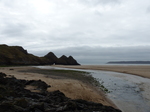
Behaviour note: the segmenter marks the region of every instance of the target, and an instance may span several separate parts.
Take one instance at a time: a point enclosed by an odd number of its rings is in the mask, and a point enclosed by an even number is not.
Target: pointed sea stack
[[[67,57],[64,55],[59,58],[58,59],[56,63],[56,64],[61,65],[67,65]]]
[[[64,54],[62,57],[58,58],[57,58],[53,52],[49,52],[48,54],[43,57],[34,56],[34,55],[27,52],[28,51],[23,48],[24,47],[18,46],[10,46],[3,44],[1,45],[0,43],[0,66],[11,65],[50,65],[54,64],[69,65],[79,65],[76,61],[72,56],[68,57],[67,58]]]
[[[77,62],[72,56],[67,57],[64,55],[59,58],[58,59],[56,63],[56,64],[61,65],[81,65],[78,63]]]
[[[81,65],[71,56],[69,56],[67,60],[68,64],[71,65]]]
[[[49,59],[50,63],[48,64],[53,64],[57,62],[58,58],[56,56],[53,52],[49,52],[48,54],[44,56],[45,58]]]

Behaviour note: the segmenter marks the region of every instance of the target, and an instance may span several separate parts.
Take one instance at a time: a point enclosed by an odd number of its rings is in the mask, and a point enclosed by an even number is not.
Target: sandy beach
[[[57,67],[69,68],[78,69],[84,69],[93,70],[97,70],[112,71],[117,72],[130,74],[139,76],[147,78],[150,78],[150,65],[89,65],[73,66],[68,66],[58,65],[54,65]]]
[[[49,92],[57,90],[59,90],[65,94],[68,97],[72,99],[81,99],[98,103],[101,103],[108,106],[112,106],[116,108],[115,104],[106,97],[105,93],[97,89],[97,88],[85,83],[80,80],[76,80],[72,78],[68,77],[69,78],[64,78],[57,76],[57,72],[52,75],[45,75],[40,72],[35,73],[31,72],[30,71],[29,73],[30,69],[35,70],[41,70],[41,69],[29,66],[24,66],[22,67],[0,67],[0,72],[2,72],[8,75],[12,75],[16,77],[18,79],[34,80],[38,80],[40,79],[45,82],[49,85],[51,85],[50,89],[49,87],[48,90]],[[148,78],[150,78],[150,66],[132,66],[108,65],[91,65],[73,66],[54,65],[52,67],[70,68],[77,69],[97,70],[112,71],[126,73],[143,77]],[[34,88],[30,87],[26,88],[32,90],[30,91],[35,91]],[[144,89],[148,91],[150,90],[148,89]],[[25,71],[26,72],[21,72],[21,71]],[[146,98],[149,99],[149,96]],[[145,87],[144,85],[143,87]]]
[[[99,73],[101,76],[101,77],[105,83],[104,87],[109,88],[107,89],[114,92],[111,93],[111,97],[109,97],[119,108],[120,109],[125,112],[149,112],[150,110],[149,106],[150,104],[150,80],[150,66],[146,65],[104,65],[90,65],[72,66],[63,66],[57,65],[57,67],[62,67],[75,69],[96,70],[95,72],[98,72],[98,76],[97,74],[95,78],[99,78]],[[113,78],[117,78],[115,79],[113,80]],[[92,76],[94,76],[95,77],[93,74]],[[120,100],[119,102],[117,101]],[[138,105],[137,107],[135,106]],[[94,74],[94,72],[92,73]],[[106,71],[106,75],[105,73]],[[113,81],[111,81],[112,79]],[[110,84],[111,82],[111,86]],[[99,71],[100,70],[102,71]],[[111,72],[112,71],[114,72]],[[117,72],[119,73],[116,73]],[[122,73],[124,74],[121,74]],[[107,78],[108,77],[110,78]]]
[[[23,66],[25,67],[0,67],[0,72],[2,72],[8,75],[12,75],[16,77],[18,79],[35,80],[39,80],[39,79],[45,82],[49,85],[52,86],[47,90],[51,92],[52,91],[59,90],[65,94],[68,97],[72,99],[81,99],[98,103],[101,103],[108,106],[112,106],[116,108],[116,107],[110,100],[106,98],[105,94],[101,91],[99,91],[95,88],[90,86],[87,84],[83,83],[80,81],[72,79],[61,79],[54,77],[56,78],[51,78],[45,75],[37,73],[23,72],[19,72],[23,70],[33,69],[37,69],[38,68],[31,67],[27,67]],[[27,87],[32,91],[34,91],[34,88]]]

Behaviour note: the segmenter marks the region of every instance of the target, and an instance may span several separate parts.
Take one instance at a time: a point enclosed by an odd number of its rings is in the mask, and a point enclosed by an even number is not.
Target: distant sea
[[[106,66],[112,65],[117,66],[121,65],[119,66],[150,66],[150,64],[110,64],[104,63],[106,64],[80,64],[83,65],[95,65],[96,66],[100,65],[103,66],[101,65]]]

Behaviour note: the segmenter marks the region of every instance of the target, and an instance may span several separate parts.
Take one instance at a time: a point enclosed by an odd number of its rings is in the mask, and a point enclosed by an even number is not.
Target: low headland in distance
[[[111,62],[107,62],[107,64],[150,64],[150,61],[109,61]]]

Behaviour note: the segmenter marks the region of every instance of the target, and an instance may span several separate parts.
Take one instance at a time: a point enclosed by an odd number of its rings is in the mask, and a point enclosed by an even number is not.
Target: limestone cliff
[[[64,57],[64,60],[60,58],[57,58],[54,53],[50,52],[46,55],[43,57],[34,56],[33,54],[29,54],[23,47],[19,46],[10,46],[6,45],[2,44],[4,45],[0,45],[0,65],[51,65],[58,62],[58,64],[69,65],[79,65],[73,57],[66,58],[66,60]],[[61,59],[61,63],[59,63],[60,61]],[[65,62],[66,61],[68,62]]]

